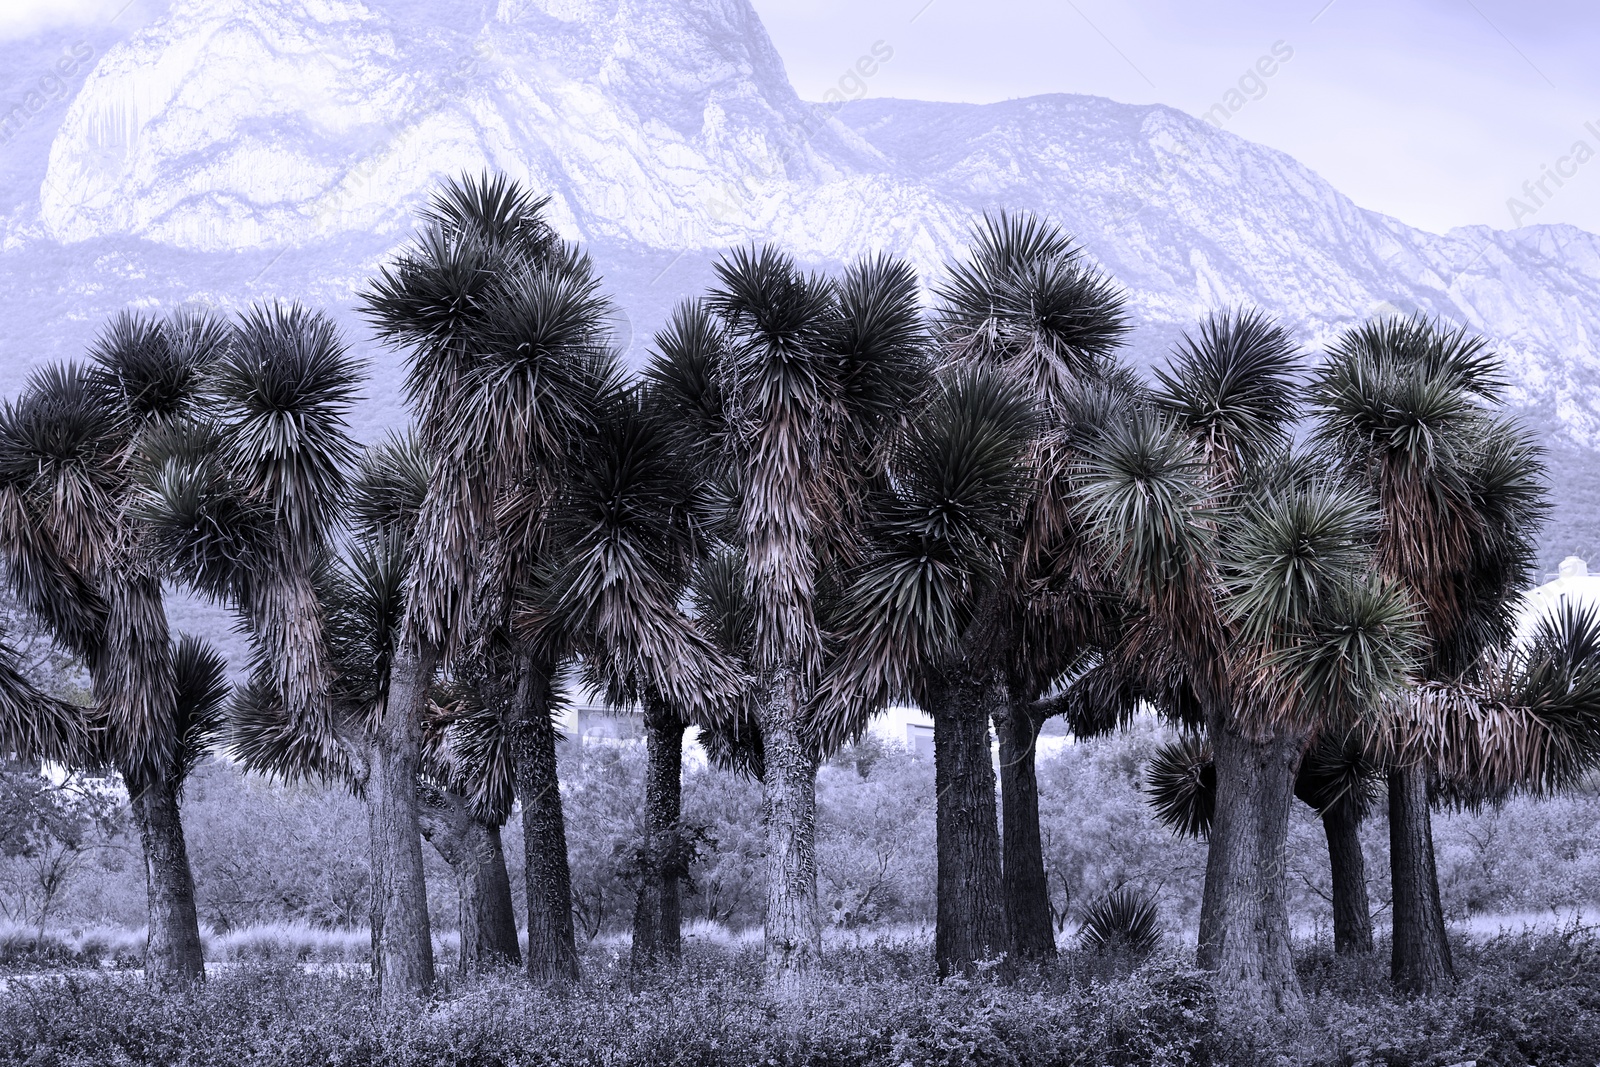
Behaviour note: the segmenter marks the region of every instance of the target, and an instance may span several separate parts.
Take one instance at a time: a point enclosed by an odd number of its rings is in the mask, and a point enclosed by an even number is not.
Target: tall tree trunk
[[[371,834],[373,966],[384,1002],[397,1003],[425,994],[434,982],[434,962],[424,871],[417,787],[420,767],[421,717],[438,657],[434,649],[404,641],[398,644],[391,670],[389,697],[376,729],[366,790]]]
[[[528,930],[527,972],[533,981],[544,984],[572,984],[579,979],[579,964],[576,950],[570,873],[556,755],[557,732],[551,716],[553,697],[551,672],[526,656],[519,665],[516,694],[508,736],[513,762],[516,795],[521,807],[524,834]]]
[[[935,950],[939,976],[976,973],[980,961],[1001,959],[1011,948],[1004,907],[995,776],[991,753],[989,724],[994,713],[1004,714],[1010,703],[1004,681],[996,672],[983,676],[960,672],[931,687],[930,714],[934,721],[937,878]],[[1002,965],[996,970],[997,977],[1009,977],[1009,967]]]
[[[1427,770],[1421,763],[1390,770],[1388,777],[1393,929],[1392,980],[1404,992],[1429,993],[1455,979],[1439,893],[1427,790]]]
[[[177,784],[163,778],[136,789],[130,786],[130,808],[140,835],[147,879],[148,936],[144,966],[146,982],[158,990],[172,990],[204,979],[203,949],[198,926],[194,884],[180,817]]]
[[[817,887],[816,822],[816,777],[819,759],[804,731],[804,696],[797,671],[780,668],[767,683],[757,713],[764,749],[763,806],[767,877],[764,925],[764,960],[767,985],[775,992],[787,995],[804,993],[815,976],[821,955],[821,919]]]
[[[686,725],[665,701],[649,700],[645,709],[647,768],[645,786],[646,854],[634,913],[631,964],[637,971],[657,963],[675,961],[681,956],[681,878],[685,872],[681,826],[682,743]]]
[[[1049,960],[1057,956],[1042,849],[1036,769],[1037,740],[1042,723],[1028,703],[1012,700],[1003,714],[997,714],[994,721],[999,744],[1002,821],[1002,883],[1013,958],[1020,960]]]
[[[422,831],[452,870],[458,893],[459,973],[471,975],[502,964],[520,964],[521,956],[499,828],[476,817],[466,797],[440,790],[423,789]]]
[[[474,821],[482,832],[483,842],[476,874],[477,917],[480,960],[489,964],[519,966],[522,960],[510,882],[499,825]]]
[[[1360,809],[1346,798],[1335,804],[1322,815],[1330,860],[1335,950],[1340,955],[1372,953],[1374,947],[1373,928],[1366,879],[1364,857],[1360,837]]]
[[[1266,1007],[1281,1014],[1299,1014],[1304,1007],[1293,965],[1287,901],[1287,846],[1289,817],[1303,739],[1282,736],[1263,743],[1253,742],[1225,728],[1211,729],[1217,776],[1217,805],[1209,846],[1206,886],[1212,913],[1202,917],[1202,935],[1212,941],[1202,944],[1201,958],[1216,971],[1219,993],[1234,1005]]]

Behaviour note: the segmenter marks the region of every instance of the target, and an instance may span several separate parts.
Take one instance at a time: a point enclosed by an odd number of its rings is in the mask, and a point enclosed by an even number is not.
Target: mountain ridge
[[[1299,161],[1169,107],[1061,93],[976,105],[869,97],[840,105],[802,101],[747,0],[476,0],[444,6],[413,0],[171,0],[127,33],[103,27],[0,47],[13,73],[0,77],[0,100],[12,99],[62,46],[83,39],[93,62],[9,141],[0,170],[0,380],[9,395],[32,365],[79,355],[104,317],[123,307],[204,303],[226,309],[280,296],[328,307],[375,370],[359,430],[369,438],[401,419],[396,356],[377,347],[352,310],[360,283],[410,235],[415,208],[440,178],[497,168],[550,195],[557,228],[589,246],[619,304],[618,334],[635,364],[675,302],[702,287],[718,254],[730,246],[772,239],[821,269],[878,249],[908,256],[931,284],[985,210],[1035,210],[1060,222],[1126,287],[1136,326],[1129,345],[1145,365],[1209,309],[1251,303],[1280,315],[1313,351],[1341,327],[1386,310],[1440,315],[1488,335],[1505,357],[1515,399],[1575,464],[1600,442],[1600,237],[1569,226],[1461,227],[1436,235],[1357,205]]]

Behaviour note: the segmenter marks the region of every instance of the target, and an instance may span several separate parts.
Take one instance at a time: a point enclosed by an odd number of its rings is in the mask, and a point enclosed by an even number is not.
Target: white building
[[[1575,556],[1569,556],[1560,563],[1557,578],[1526,593],[1518,615],[1517,632],[1518,639],[1527,639],[1540,618],[1560,610],[1562,604],[1588,605],[1600,610],[1600,576],[1590,574],[1585,560]]]

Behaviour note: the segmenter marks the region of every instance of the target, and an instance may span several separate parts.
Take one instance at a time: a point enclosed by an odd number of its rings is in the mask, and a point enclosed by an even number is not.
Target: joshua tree
[[[1126,625],[1119,659],[1169,664],[1203,718],[1216,760],[1217,810],[1210,838],[1198,957],[1202,965],[1217,971],[1226,998],[1296,1013],[1301,999],[1291,960],[1284,861],[1288,813],[1302,756],[1314,735],[1352,723],[1359,711],[1404,682],[1414,641],[1411,607],[1402,589],[1368,578],[1377,519],[1364,495],[1289,450],[1289,429],[1298,411],[1293,399],[1294,345],[1283,331],[1255,313],[1216,317],[1181,347],[1171,368],[1160,372],[1157,406],[1108,429],[1090,449],[1079,475],[1085,515],[1137,608]]]
[[[1427,645],[1420,674],[1427,683],[1448,687],[1475,682],[1484,652],[1505,644],[1517,595],[1530,579],[1536,533],[1545,513],[1542,456],[1526,431],[1491,409],[1504,398],[1496,363],[1481,338],[1419,318],[1374,321],[1346,332],[1332,347],[1313,384],[1318,441],[1376,496],[1381,514],[1376,561],[1381,572],[1405,588],[1419,606]],[[1439,898],[1428,799],[1430,767],[1426,748],[1400,738],[1391,738],[1388,785],[1394,903],[1393,978],[1404,989],[1424,992],[1454,977]]]
[[[677,957],[680,939],[679,883],[684,872],[686,842],[680,833],[682,738],[688,721],[712,722],[734,701],[741,680],[729,660],[679,607],[703,544],[695,485],[662,406],[634,389],[604,397],[595,433],[579,442],[571,468],[553,494],[542,520],[544,563],[526,597],[529,614],[539,619],[537,642],[561,655],[577,655],[586,684],[605,693],[614,706],[638,702],[644,711],[648,756],[645,804],[646,840],[640,859],[640,885],[635,914],[633,956],[636,966]]]
[[[743,699],[760,733],[768,869],[764,952],[768,982],[779,991],[797,990],[815,968],[820,951],[820,915],[816,896],[815,776],[823,744],[811,711],[824,664],[826,628],[821,600],[845,561],[881,438],[903,416],[925,380],[926,357],[913,272],[903,263],[881,258],[850,267],[837,283],[800,272],[789,258],[770,248],[733,251],[717,268],[718,283],[704,302],[682,308],[650,376],[661,404],[671,412],[681,438],[705,443],[695,454],[708,497],[725,505],[730,554],[742,566],[742,612],[748,624],[745,662],[752,680]]]
[[[343,500],[345,468],[355,453],[344,422],[358,375],[329,320],[299,307],[272,306],[253,309],[222,334],[225,339],[199,379],[200,400],[167,419],[141,474],[136,509],[162,576],[178,579],[238,612],[252,641],[251,685],[281,707],[304,746],[320,760],[333,759],[337,722],[328,693],[327,649],[315,582],[329,555],[328,540]]]
[[[542,216],[543,203],[503,177],[449,183],[431,202],[418,240],[370,286],[366,311],[381,335],[409,353],[408,389],[420,441],[433,463],[405,588],[405,608],[379,731],[383,789],[394,797],[393,816],[382,828],[385,849],[405,861],[407,897],[419,909],[421,877],[415,786],[428,693],[441,657],[458,658],[469,643],[508,672],[507,736],[524,829],[529,927],[528,971],[537,980],[571,981],[577,973],[564,828],[556,779],[554,709],[557,663],[511,633],[516,589],[537,564],[538,542],[507,535],[499,520],[509,512],[524,535],[537,534],[539,516],[575,441],[595,425],[597,400],[615,374],[607,343],[607,305],[586,257],[559,241]],[[428,984],[421,973],[407,985],[418,990]]]
[[[9,580],[30,612],[50,630],[57,644],[89,666],[95,705],[84,732],[92,742],[74,763],[112,763],[124,778],[143,847],[149,894],[149,929],[145,973],[151,984],[164,988],[199,980],[204,972],[193,886],[179,810],[182,784],[215,730],[224,690],[221,661],[205,646],[188,640],[173,646],[160,590],[165,563],[140,512],[140,480],[162,438],[196,407],[202,380],[227,346],[228,331],[213,318],[180,313],[160,323],[125,314],[112,322],[95,345],[90,366],[53,367],[34,376],[21,399],[0,413],[0,510]]]
[[[284,779],[312,778],[342,786],[368,801],[372,818],[378,813],[366,791],[375,746],[374,725],[386,698],[414,528],[431,473],[427,459],[411,438],[394,438],[364,452],[348,494],[349,540],[344,557],[319,568],[312,583],[323,636],[322,658],[332,731],[291,716],[271,677],[260,673],[236,700],[230,714],[230,747],[246,768]],[[498,707],[504,700],[489,672],[470,669],[433,693],[425,724],[422,772],[418,782],[421,830],[451,867],[458,883],[461,972],[472,973],[495,962],[520,963],[520,953],[499,830],[511,812],[511,786]],[[375,892],[372,919],[375,947],[382,950],[385,899]]]
[[[505,738],[523,819],[529,910],[527,970],[541,981],[571,981],[578,974],[553,722],[561,673],[577,656],[590,678],[617,695],[655,693],[696,708],[722,687],[673,596],[687,534],[666,441],[628,396],[608,340],[611,308],[585,255],[558,240],[542,216],[543,203],[502,177],[451,183],[432,200],[419,240],[372,284],[366,309],[384,337],[405,347],[411,360],[407,386],[433,472],[418,518],[382,731],[396,740],[417,736],[434,668],[470,655],[489,667],[506,693]]]
[[[1003,663],[962,689],[931,665],[961,662],[978,651],[994,651],[1001,622],[987,592],[997,585],[1032,472],[1026,462],[1037,416],[1022,385],[992,370],[974,366],[957,371],[939,386],[912,424],[892,440],[883,486],[869,497],[865,536],[869,552],[842,596],[841,623],[848,642],[830,679],[837,692],[830,693],[836,733],[848,734],[888,696],[906,695],[946,715],[942,746],[936,717],[935,776],[941,814],[938,852],[941,894],[935,953],[941,975],[974,970],[981,959],[1003,957],[1010,943],[1002,902],[994,775],[987,741],[989,716],[1006,705],[1008,694],[989,691],[1006,683]],[[866,698],[860,711],[851,706],[852,693]],[[980,880],[977,887],[955,885],[963,878]]]
[[[939,786],[940,864],[937,951],[941,973],[969,969],[977,959],[1008,951],[1022,959],[1054,955],[1038,830],[1032,753],[1041,722],[1034,702],[1093,642],[1102,605],[1065,475],[1088,430],[1136,388],[1114,360],[1127,325],[1117,287],[1063,233],[1032,216],[986,218],[966,262],[951,267],[950,281],[939,290],[934,332],[949,365],[986,367],[1021,386],[1031,410],[1027,466],[1033,477],[1022,487],[1002,555],[973,588],[968,632],[939,658],[918,662],[922,703],[934,720],[936,759],[947,773]],[[987,738],[991,720],[1000,737],[1007,848],[1003,866],[993,810],[994,785]]]

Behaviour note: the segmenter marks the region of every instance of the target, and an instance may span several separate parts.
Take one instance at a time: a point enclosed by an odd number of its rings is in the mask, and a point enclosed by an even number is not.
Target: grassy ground
[[[448,977],[427,1009],[388,1016],[376,1006],[370,985],[353,967],[307,967],[292,956],[255,951],[246,962],[217,967],[202,990],[165,999],[146,993],[135,973],[110,971],[30,976],[0,992],[0,1063],[44,1067],[93,1064],[296,1065],[681,1065],[1120,1064],[1594,1064],[1600,1045],[1600,934],[1576,925],[1562,931],[1499,936],[1458,946],[1461,984],[1449,994],[1419,999],[1398,998],[1387,986],[1383,956],[1351,963],[1306,945],[1302,973],[1308,1004],[1307,1019],[1289,1030],[1240,1021],[1222,1028],[1207,980],[1175,960],[1157,958],[1132,971],[1071,955],[1049,974],[1031,974],[1015,985],[931,980],[928,942],[908,937],[834,945],[815,996],[800,1004],[775,1005],[760,994],[757,946],[693,942],[681,970],[639,978],[627,974],[616,946],[591,948],[580,988],[555,997],[532,989],[515,973],[466,981]]]

